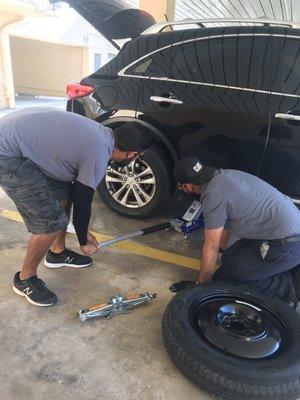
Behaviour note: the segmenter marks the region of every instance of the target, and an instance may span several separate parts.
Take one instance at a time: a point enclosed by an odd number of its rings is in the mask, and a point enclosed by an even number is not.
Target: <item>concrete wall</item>
[[[63,45],[16,37],[10,37],[12,65],[14,80],[15,92],[25,94],[55,96],[65,96],[66,83],[79,82],[85,76],[89,74],[89,56],[87,47]]]

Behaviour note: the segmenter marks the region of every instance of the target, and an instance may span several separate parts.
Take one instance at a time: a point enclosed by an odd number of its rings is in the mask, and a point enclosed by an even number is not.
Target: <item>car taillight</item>
[[[90,85],[75,83],[71,83],[73,84],[68,84],[66,88],[66,91],[68,99],[75,99],[77,98],[86,96],[90,94],[95,90],[94,86]]]

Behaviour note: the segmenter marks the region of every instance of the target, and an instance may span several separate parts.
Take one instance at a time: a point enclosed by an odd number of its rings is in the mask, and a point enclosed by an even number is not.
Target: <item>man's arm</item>
[[[83,184],[78,181],[75,181],[73,189],[73,222],[74,226],[78,239],[81,249],[85,254],[91,254],[95,253],[98,249],[96,245],[96,239],[92,235],[88,233],[88,228],[90,220],[91,214],[91,205],[93,198],[94,194],[94,190],[90,187]]]
[[[227,248],[229,239],[230,237],[230,232],[228,230],[224,229],[223,230],[220,243],[220,248],[223,250]]]
[[[212,278],[215,269],[222,236],[224,230],[224,226],[216,229],[205,229],[205,239],[202,251],[202,262],[198,280],[199,283],[209,282]]]

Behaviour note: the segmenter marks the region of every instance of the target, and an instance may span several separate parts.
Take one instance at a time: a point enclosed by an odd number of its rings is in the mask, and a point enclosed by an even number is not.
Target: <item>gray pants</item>
[[[291,243],[283,244],[279,242],[268,241],[269,249],[264,258],[260,252],[261,244],[265,241],[259,240],[240,239],[222,253],[221,264],[220,268],[214,273],[214,280],[222,280],[243,282],[250,286],[254,286],[264,291],[274,295],[289,303],[297,303],[298,299],[293,278],[293,273],[299,268],[300,260],[300,241]]]
[[[71,183],[67,182],[63,182],[49,177],[44,174],[37,165],[30,160],[25,158],[17,158],[0,156],[0,185],[11,199],[13,200],[26,225],[29,232],[35,234],[45,234],[55,232],[66,228],[68,224],[68,218],[61,206],[58,201],[71,199]]]

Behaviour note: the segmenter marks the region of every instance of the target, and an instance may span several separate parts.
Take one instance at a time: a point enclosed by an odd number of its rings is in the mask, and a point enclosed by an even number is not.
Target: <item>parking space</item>
[[[99,398],[116,400],[125,399],[182,399],[187,397],[197,400],[209,398],[179,373],[167,354],[162,342],[161,323],[163,312],[172,295],[167,288],[171,283],[183,279],[195,279],[195,270],[152,258],[149,249],[165,250],[164,257],[170,254],[188,255],[190,259],[199,259],[200,235],[195,235],[187,242],[180,234],[163,232],[131,242],[133,246],[138,243],[144,245],[145,255],[139,255],[113,247],[107,248],[95,256],[91,267],[80,270],[69,269],[49,270],[40,264],[39,275],[59,297],[58,304],[48,309],[33,306],[12,292],[12,278],[22,262],[26,247],[27,234],[24,224],[6,218],[15,218],[15,214],[6,213],[1,216],[0,249],[2,276],[0,287],[0,311],[2,322],[0,346],[2,364],[6,366],[2,371],[0,398],[7,400],[32,399],[51,399],[55,398],[92,400]],[[101,319],[80,322],[76,314],[77,310],[92,304],[105,301],[117,293],[144,292],[155,292],[159,295],[153,302],[135,309],[130,314],[117,316],[109,320]],[[92,230],[114,236],[164,219],[138,221],[121,217],[110,211],[96,198],[93,205]],[[1,191],[0,210],[15,210],[13,203]],[[68,245],[76,250],[77,244],[75,238],[69,235]]]
[[[0,0],[0,148],[0,313],[2,325],[0,332],[0,400],[214,400],[300,400],[300,189],[299,160],[300,138],[299,80],[300,0],[228,0],[161,0],[157,2],[146,0],[63,0]]]

